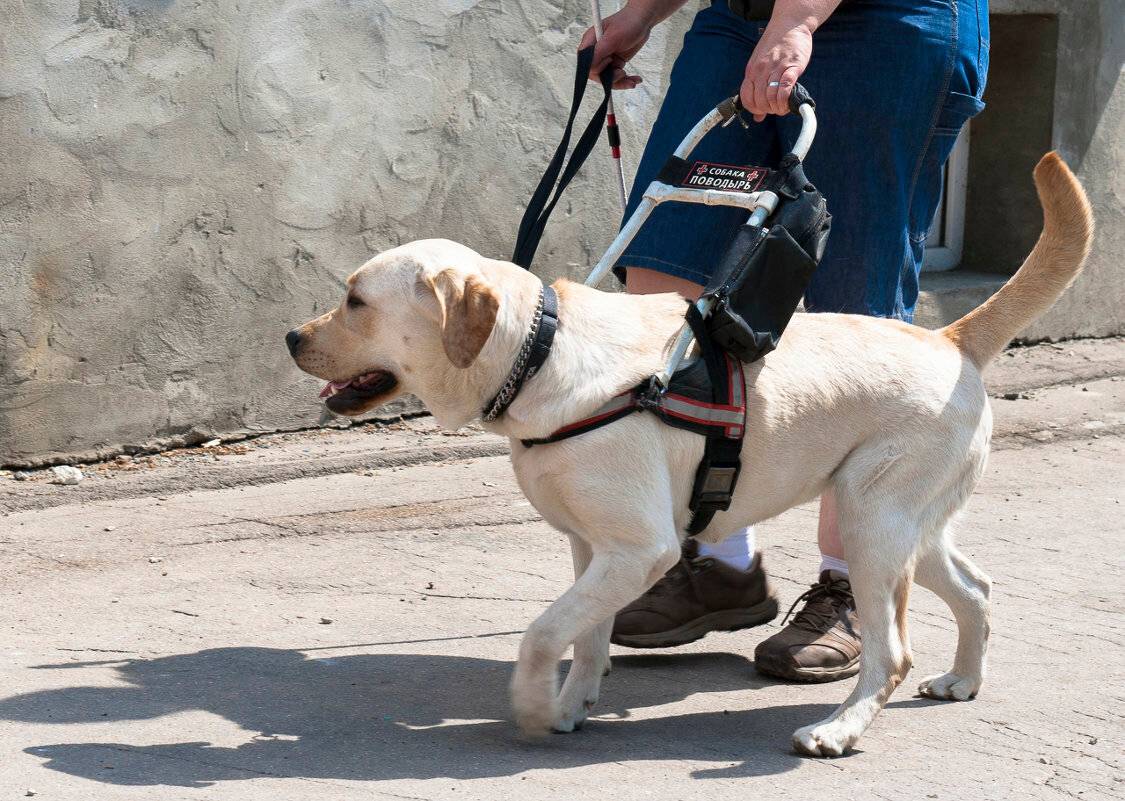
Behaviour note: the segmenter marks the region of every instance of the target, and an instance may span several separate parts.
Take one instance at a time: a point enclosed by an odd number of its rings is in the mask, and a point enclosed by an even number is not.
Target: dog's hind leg
[[[818,723],[798,729],[793,735],[793,745],[798,752],[813,756],[837,756],[849,749],[872,722],[911,666],[906,617],[914,555],[919,539],[919,527],[914,511],[903,503],[899,487],[883,487],[879,492],[865,493],[848,487],[848,482],[836,482],[839,518],[863,642],[860,672],[855,686],[848,698],[830,717]]]
[[[680,546],[669,513],[661,528],[653,519],[644,520],[616,519],[612,525],[633,533],[627,542],[609,535],[590,538],[595,544],[589,564],[573,585],[530,626],[521,643],[518,661],[511,684],[512,701],[517,723],[524,732],[533,735],[545,734],[552,728],[564,731],[572,729],[584,713],[585,702],[605,666],[597,656],[608,651],[608,628],[616,612],[641,594],[680,557]],[[567,646],[576,641],[575,664],[563,699],[556,697],[558,662]],[[560,701],[565,701],[571,708],[563,708]]]
[[[984,574],[953,546],[948,530],[943,530],[938,543],[919,557],[916,575],[917,582],[939,596],[951,608],[958,627],[958,639],[953,667],[950,672],[926,678],[919,686],[919,693],[932,698],[964,701],[974,697],[982,684],[985,672],[987,643],[990,629],[989,599],[991,583],[988,577]]]
[[[553,727],[557,732],[569,732],[579,728],[598,699],[602,677],[608,673],[610,665],[609,648],[613,620],[612,615],[575,639],[573,659],[559,696],[560,715]],[[585,572],[592,558],[592,550],[588,543],[571,534],[571,545],[576,580]]]

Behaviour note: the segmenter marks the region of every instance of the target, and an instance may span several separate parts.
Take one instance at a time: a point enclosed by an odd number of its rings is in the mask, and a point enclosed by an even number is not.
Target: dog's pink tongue
[[[332,396],[337,392],[345,388],[350,382],[336,382],[334,381],[327,383],[320,393],[319,397],[324,398]]]

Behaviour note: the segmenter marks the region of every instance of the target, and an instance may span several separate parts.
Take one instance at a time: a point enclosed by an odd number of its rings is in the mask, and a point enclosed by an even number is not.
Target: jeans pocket
[[[939,113],[936,126],[934,131],[935,135],[957,136],[965,122],[980,113],[985,107],[985,103],[980,99],[968,94],[950,91],[948,96]]]

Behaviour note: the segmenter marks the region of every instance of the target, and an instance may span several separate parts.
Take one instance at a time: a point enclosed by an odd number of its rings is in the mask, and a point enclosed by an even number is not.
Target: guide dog
[[[1019,271],[986,303],[941,330],[930,331],[892,320],[840,314],[797,314],[775,351],[745,367],[748,413],[741,479],[731,508],[717,515],[701,539],[717,539],[833,490],[863,636],[861,671],[848,699],[826,719],[794,732],[793,747],[807,755],[838,756],[855,744],[911,667],[906,605],[912,581],[932,590],[950,606],[958,627],[958,642],[951,671],[923,680],[919,692],[937,699],[966,700],[975,697],[984,679],[991,581],[954,546],[950,522],[969,497],[986,464],[992,420],[981,372],[1021,330],[1051,306],[1080,272],[1090,248],[1094,221],[1084,190],[1060,158],[1050,152],[1033,173],[1045,216],[1041,237]],[[484,427],[511,438],[511,458],[520,487],[543,518],[570,538],[577,580],[526,630],[510,688],[516,722],[525,732],[571,731],[581,724],[600,693],[614,613],[644,592],[680,558],[692,482],[705,440],[640,413],[566,441],[528,448],[520,440],[546,437],[662,369],[670,339],[683,323],[685,304],[679,296],[611,294],[560,280],[557,335],[550,356],[501,417]],[[347,279],[347,294],[340,306],[288,333],[288,346],[299,368],[329,382],[322,393],[329,410],[355,416],[407,392],[418,396],[441,426],[454,429],[478,419],[520,356],[542,285],[532,273],[443,239],[405,244],[376,256]],[[560,691],[557,685],[557,662],[572,643],[575,658]]]

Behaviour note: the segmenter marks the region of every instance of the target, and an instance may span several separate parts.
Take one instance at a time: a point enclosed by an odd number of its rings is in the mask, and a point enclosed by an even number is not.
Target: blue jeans
[[[813,36],[813,57],[801,80],[817,102],[818,136],[805,162],[807,176],[825,196],[834,221],[827,249],[804,298],[807,310],[856,313],[911,320],[918,292],[918,277],[926,236],[940,198],[943,167],[964,122],[981,111],[988,61],[988,0],[846,0]],[[725,0],[716,0],[697,14],[673,68],[669,87],[640,162],[626,214],[630,215],[650,182],[690,128],[719,101],[738,92],[747,62],[766,24],[747,21],[731,12]],[[737,209],[670,203],[658,206],[619,261],[618,268],[643,267],[705,284],[746,213]],[[742,128],[738,123],[712,130],[691,155],[692,159],[739,165],[773,165],[797,137],[801,120],[792,114]]]

